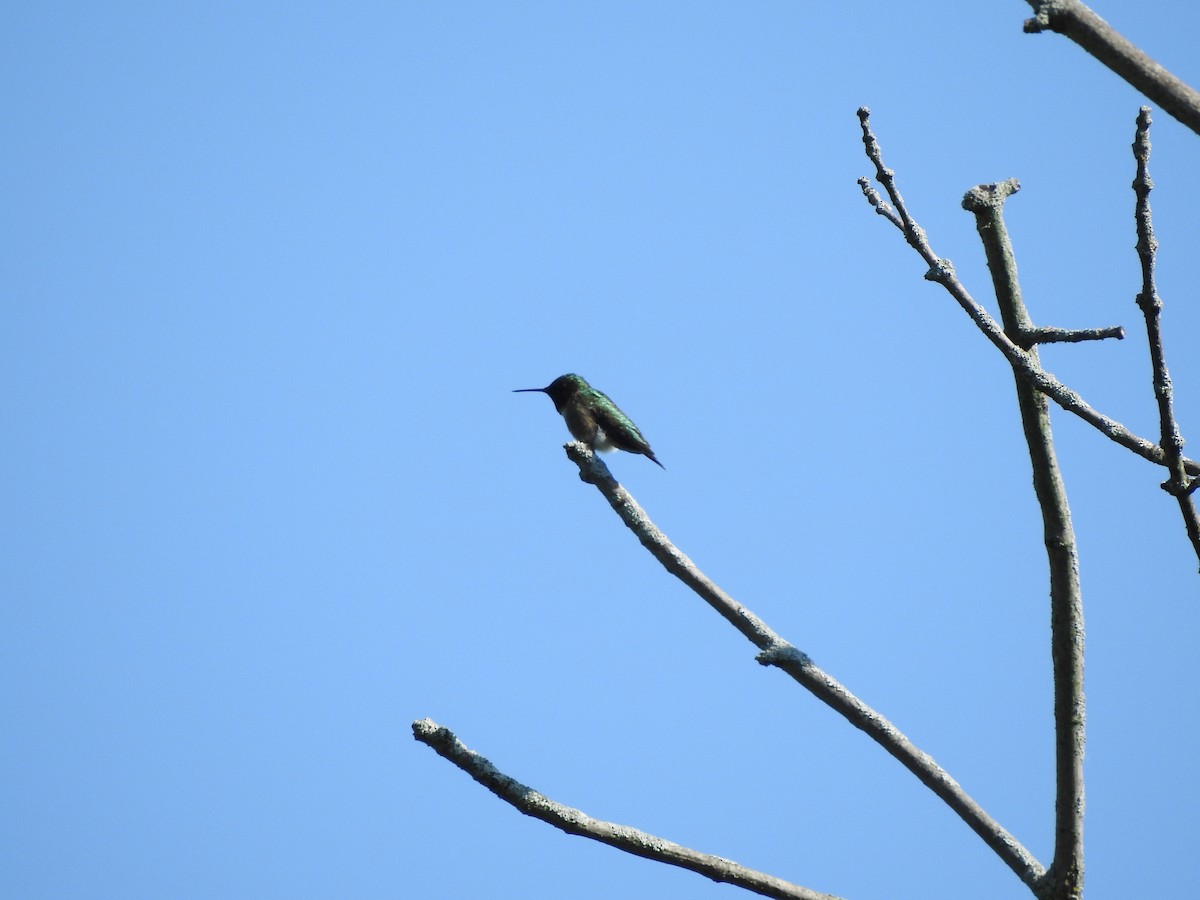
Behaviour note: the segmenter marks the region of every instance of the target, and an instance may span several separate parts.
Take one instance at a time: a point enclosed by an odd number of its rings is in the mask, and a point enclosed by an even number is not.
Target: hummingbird
[[[518,389],[513,392],[541,392],[549,395],[574,438],[599,451],[618,449],[645,456],[664,469],[638,428],[606,394],[590,386],[586,380],[577,374],[566,374],[557,378],[544,388]]]

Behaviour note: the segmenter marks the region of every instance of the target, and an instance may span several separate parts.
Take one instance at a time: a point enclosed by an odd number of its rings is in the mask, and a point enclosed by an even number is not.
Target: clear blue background
[[[515,813],[410,737],[410,721],[429,715],[515,777],[568,804],[847,898],[1026,897],[1029,893],[962,823],[881,750],[779,673],[754,664],[752,647],[649,558],[560,450],[568,434],[545,397],[508,393],[577,370],[612,395],[643,428],[667,469],[621,454],[608,463],[671,538],[731,593],[910,735],[1045,863],[1052,853],[1052,747],[1046,566],[1008,369],[854,184],[868,172],[854,109],[865,103],[914,213],[978,298],[992,305],[981,249],[959,198],[974,184],[1017,176],[1024,188],[1007,206],[1027,300],[1038,323],[1074,327],[1125,324],[1129,340],[1046,349],[1045,364],[1097,406],[1153,440],[1158,427],[1138,309],[1130,143],[1140,96],[1063,37],[1021,33],[1028,5],[1014,1],[927,7],[890,3],[49,3],[13,5],[3,26],[0,256],[3,465],[0,655],[0,895],[17,898],[731,897],[733,889],[563,834]],[[1079,537],[1088,626],[1088,897],[1183,896],[1195,888],[1197,564],[1159,471],[1058,412],[1058,445]],[[1184,433],[1200,441],[1195,175],[1200,138],[1157,112],[1152,167],[1169,356]],[[1098,11],[1187,81],[1200,84],[1200,5],[1109,0]]]

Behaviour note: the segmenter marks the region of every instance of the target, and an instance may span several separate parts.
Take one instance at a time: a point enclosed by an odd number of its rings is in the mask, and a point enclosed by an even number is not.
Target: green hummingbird
[[[665,469],[636,425],[606,394],[590,386],[586,380],[577,374],[566,374],[557,378],[544,388],[518,389],[513,392],[541,392],[549,395],[574,438],[599,451],[618,449],[645,456]]]

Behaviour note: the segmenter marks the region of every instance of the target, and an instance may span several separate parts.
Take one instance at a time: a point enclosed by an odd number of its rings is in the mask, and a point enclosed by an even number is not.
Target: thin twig
[[[1122,424],[1095,410],[1076,392],[1066,386],[1032,359],[1026,351],[1011,340],[996,321],[970,294],[957,278],[951,261],[937,257],[923,231],[910,216],[895,185],[894,174],[884,166],[878,143],[869,126],[870,110],[864,107],[858,110],[868,156],[876,168],[877,180],[884,186],[895,209],[894,217],[886,216],[903,231],[906,239],[930,266],[924,278],[941,284],[967,313],[987,338],[1001,351],[1018,373],[1061,407],[1092,425],[1112,440],[1155,464],[1166,465],[1166,458],[1161,446],[1135,434]],[[1200,475],[1200,462],[1184,458],[1183,464],[1190,475]],[[1018,187],[1015,181],[1002,183],[1014,189]],[[858,179],[861,186],[866,179]]]
[[[866,177],[859,177],[858,183],[868,201],[875,209],[877,214],[882,215],[903,231],[904,225],[894,209],[878,193]]]
[[[762,665],[775,665],[865,733],[901,763],[963,819],[1032,890],[1044,876],[1045,868],[1008,832],[981,808],[943,768],[911,742],[898,728],[812,662],[809,657],[776,634],[766,623],[715,584],[655,526],[632,496],[612,476],[605,463],[583,443],[573,442],[564,445],[568,455],[579,467],[581,479],[596,486],[622,520],[663,566],[690,588],[763,652],[756,657]]]
[[[1015,384],[1023,428],[1030,454],[1035,492],[1043,519],[1045,544],[1049,560],[1056,753],[1056,838],[1053,862],[1035,892],[1039,897],[1074,897],[1082,890],[1084,858],[1083,853],[1085,698],[1083,690],[1084,626],[1076,542],[1066,494],[1053,443],[1048,399],[1014,371]],[[1030,319],[1021,295],[1014,252],[1003,219],[1003,203],[1012,192],[986,184],[966,193],[962,205],[974,214],[1006,330],[1012,339],[1031,330]],[[1032,361],[1038,362],[1037,348],[1028,351]]]
[[[1022,333],[1021,337],[1023,341],[1028,341],[1030,345],[1050,343],[1072,343],[1108,339],[1124,339],[1125,335],[1124,327],[1118,326],[1090,329],[1064,329],[1046,326],[1036,326]]]
[[[1024,22],[1024,32],[1035,33],[1050,30],[1068,37],[1156,104],[1195,132],[1200,134],[1200,93],[1172,74],[1125,38],[1091,9],[1077,0],[1026,0],[1036,15]]]
[[[1133,150],[1137,165],[1137,173],[1132,186],[1136,194],[1135,217],[1138,240],[1136,246],[1142,272],[1142,288],[1135,301],[1144,314],[1153,372],[1153,386],[1160,418],[1161,444],[1170,476],[1161,486],[1178,500],[1187,532],[1195,551],[1200,559],[1200,523],[1193,497],[1196,481],[1188,478],[1184,468],[1182,450],[1184,443],[1173,408],[1173,386],[1166,364],[1161,323],[1162,301],[1157,292],[1154,275],[1157,241],[1154,235],[1149,197],[1153,184],[1148,168],[1150,150],[1149,131],[1152,119],[1149,107],[1141,107],[1138,115]]]
[[[469,775],[477,782],[523,813],[548,823],[570,834],[586,837],[617,848],[631,854],[693,871],[718,882],[736,885],[764,896],[786,900],[840,900],[832,895],[821,893],[745,867],[724,858],[702,853],[631,827],[592,818],[580,810],[556,802],[499,771],[489,760],[468,748],[448,729],[427,718],[412,722],[414,738],[430,747]]]

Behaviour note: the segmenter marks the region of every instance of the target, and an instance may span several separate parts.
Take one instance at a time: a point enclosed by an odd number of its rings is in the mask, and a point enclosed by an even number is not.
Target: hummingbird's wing
[[[625,414],[610,401],[597,405],[591,410],[596,422],[603,431],[608,442],[618,449],[634,453],[644,453],[649,446],[637,427]]]
[[[644,455],[665,469],[655,456],[648,443],[635,424],[610,400],[606,403],[597,405],[593,412],[596,423],[603,432],[607,442],[616,448],[627,452]]]

